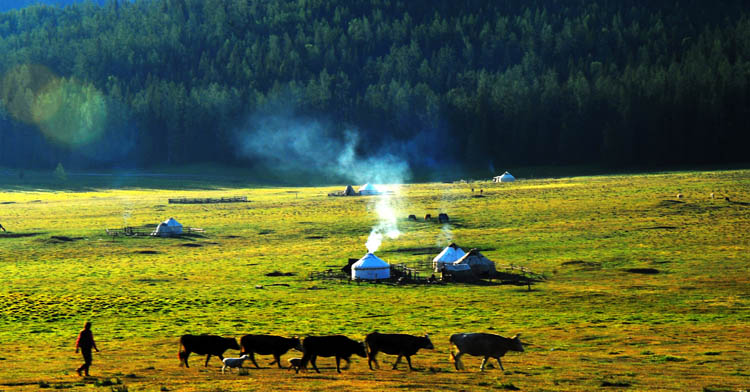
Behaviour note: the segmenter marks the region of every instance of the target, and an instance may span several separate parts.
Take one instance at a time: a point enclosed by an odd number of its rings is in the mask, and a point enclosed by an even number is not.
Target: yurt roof
[[[452,264],[490,264],[494,265],[494,263],[483,255],[476,249],[472,249],[462,257]]]
[[[368,253],[358,261],[350,267],[354,270],[382,269],[391,269],[389,264],[372,253]]]
[[[358,189],[361,191],[365,190],[366,191],[377,191],[377,188],[373,185],[369,183],[367,183],[363,185]]]
[[[172,217],[165,221],[164,222],[165,224],[169,226],[182,226],[179,222]]]
[[[454,243],[452,243],[441,251],[433,260],[433,262],[453,262],[458,260],[465,255],[465,251],[464,251]]]
[[[503,175],[499,176],[500,180],[515,180],[515,177],[508,172],[506,171]]]

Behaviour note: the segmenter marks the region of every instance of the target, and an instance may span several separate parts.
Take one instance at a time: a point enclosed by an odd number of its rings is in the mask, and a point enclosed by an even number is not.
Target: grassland
[[[750,388],[750,203],[750,170],[736,170],[529,180],[508,184],[473,184],[485,197],[474,197],[469,184],[417,184],[404,186],[397,197],[402,237],[384,242],[378,254],[392,264],[425,259],[424,249],[446,244],[441,225],[406,221],[406,215],[445,212],[452,216],[451,237],[465,249],[475,247],[499,264],[522,265],[549,277],[529,291],[524,287],[497,285],[398,286],[306,281],[308,272],[340,267],[350,257],[362,257],[366,239],[376,219],[371,198],[328,198],[326,193],[344,188],[249,188],[237,179],[216,184],[193,179],[156,178],[126,179],[110,187],[100,180],[73,176],[58,184],[37,184],[31,176],[5,185],[0,193],[0,221],[9,231],[0,235],[0,390],[36,390],[40,387],[109,390],[108,381],[133,391],[304,390],[523,390],[527,391],[640,390],[737,390]],[[299,373],[272,368],[222,375],[216,358],[205,369],[197,356],[191,357],[191,369],[178,368],[177,339],[183,333],[213,333],[238,337],[249,332],[297,335],[342,333],[359,340],[372,331],[430,334],[437,349],[413,357],[419,372],[385,370],[395,357],[381,356],[382,370],[371,372],[364,359],[356,358],[350,370],[336,374],[332,359],[319,359],[323,374]],[[468,371],[455,372],[449,359],[448,336],[454,332],[486,331],[508,336],[520,332],[528,347],[524,353],[509,353],[503,360],[506,370],[492,369],[478,373],[480,358],[464,357]],[[204,228],[205,235],[176,239],[106,237],[104,228],[150,225],[172,216],[187,226]],[[91,320],[101,353],[94,356],[93,378],[81,379],[73,372],[81,360],[72,347],[83,320]],[[177,205],[167,204],[170,197],[216,197],[246,195],[250,203]],[[289,277],[265,277],[273,270],[297,273]],[[651,269],[652,274],[636,273],[631,269]]]

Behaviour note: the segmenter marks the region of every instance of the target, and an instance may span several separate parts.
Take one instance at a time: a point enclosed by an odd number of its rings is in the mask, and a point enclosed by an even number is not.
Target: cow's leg
[[[250,360],[251,358],[252,363],[256,366],[256,368],[260,369],[260,368],[256,361],[254,357],[254,352],[250,352],[248,353]]]
[[[373,361],[374,362],[377,369],[378,368],[379,370],[379,365],[377,361],[376,356],[378,353],[378,351],[374,351],[374,350],[368,353],[368,365],[371,370],[374,370],[372,366]]]
[[[406,356],[407,362],[409,366],[410,371],[411,370],[415,370],[412,366],[410,358],[410,356]]]
[[[497,358],[496,356],[496,359],[502,371],[503,370],[504,372],[504,369],[501,362],[499,355]]]
[[[336,357],[336,368],[338,373],[341,373],[340,364],[341,357],[337,356]]]
[[[313,366],[314,370],[318,373],[320,373],[320,372],[316,365],[316,360],[317,356],[316,355],[312,355],[314,356],[311,356],[310,362]]]
[[[187,368],[189,368],[188,359],[190,352],[187,351],[183,352],[182,351],[179,353],[180,361],[180,366],[184,365]]]
[[[206,358],[205,364],[204,367],[207,367],[209,360],[211,356],[211,354],[208,354]]]
[[[346,362],[346,363],[343,369],[346,370],[348,370],[350,367],[350,362],[351,364],[350,357],[345,357],[343,358]]]
[[[460,357],[464,354],[460,351],[456,354],[451,353],[452,358],[453,357],[456,370],[460,370],[463,368],[463,364],[461,362]]]
[[[402,356],[403,355],[398,355],[397,359],[392,368],[394,370],[396,370],[399,363],[400,363]]]
[[[226,365],[222,366],[222,374],[226,373],[225,372]],[[230,371],[231,373],[231,370]]]
[[[480,371],[484,371],[485,365],[489,358],[488,356],[485,356],[482,362],[480,367]]]
[[[274,354],[274,358],[277,365],[279,369],[283,368],[281,364],[280,357],[280,355],[278,354]]]
[[[300,369],[305,369],[306,371],[307,365],[308,361],[309,363],[310,357],[307,353],[304,353],[300,361],[300,362],[299,366],[295,368],[295,373],[298,374]]]

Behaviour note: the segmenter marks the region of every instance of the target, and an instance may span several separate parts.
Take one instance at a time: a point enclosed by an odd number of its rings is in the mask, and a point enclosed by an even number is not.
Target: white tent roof
[[[496,178],[498,182],[511,182],[515,181],[515,177],[508,172],[506,171],[503,175],[495,177],[495,180]]]
[[[388,263],[376,256],[372,253],[368,253],[358,261],[351,266],[352,270],[371,270],[390,269],[390,265]]]
[[[172,217],[171,216],[168,220],[164,221],[164,222],[167,226],[174,227],[182,227],[182,225],[176,220]]]
[[[438,263],[436,262],[447,263],[452,263],[458,260],[466,254],[461,248],[454,244],[450,244],[433,259],[433,262]]]

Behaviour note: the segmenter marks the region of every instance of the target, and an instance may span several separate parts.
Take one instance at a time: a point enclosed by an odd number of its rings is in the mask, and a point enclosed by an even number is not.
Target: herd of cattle
[[[367,335],[364,342],[359,342],[342,335],[320,336],[308,336],[301,341],[296,337],[288,338],[271,335],[246,335],[241,338],[239,345],[235,339],[212,335],[183,335],[180,339],[179,357],[181,366],[189,367],[188,358],[191,353],[206,355],[205,367],[212,355],[219,357],[225,365],[222,369],[236,367],[241,368],[244,361],[248,359],[259,369],[254,355],[272,355],[277,366],[282,369],[280,357],[292,349],[303,352],[302,358],[289,359],[290,367],[298,372],[309,364],[319,373],[316,363],[317,357],[335,357],[337,372],[342,373],[340,363],[342,359],[346,361],[345,370],[349,367],[352,354],[368,359],[368,366],[373,370],[373,363],[379,368],[376,357],[379,352],[399,356],[393,366],[394,371],[404,356],[410,369],[414,370],[410,358],[421,349],[435,349],[428,335],[422,337],[403,334],[383,334],[374,332]],[[457,370],[465,369],[460,358],[465,354],[484,357],[480,368],[482,372],[489,358],[495,358],[504,371],[500,358],[508,351],[524,351],[519,335],[509,338],[487,333],[460,333],[450,336],[451,357]],[[223,353],[228,349],[240,350],[241,358],[224,358]]]

